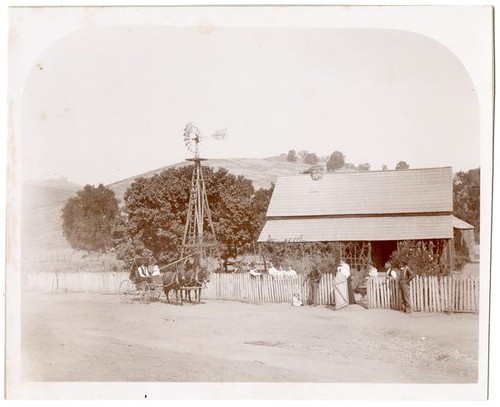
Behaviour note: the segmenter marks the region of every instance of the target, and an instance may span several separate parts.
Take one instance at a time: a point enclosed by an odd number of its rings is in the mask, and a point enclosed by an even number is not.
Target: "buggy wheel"
[[[150,302],[153,293],[152,290],[153,289],[146,281],[142,281],[144,282],[141,282],[138,289],[139,289],[139,298],[140,302],[144,304]]]
[[[120,298],[122,302],[125,302],[133,298],[135,294],[136,288],[135,290],[135,285],[129,280],[125,280],[120,283],[119,290]]]
[[[155,286],[151,292],[151,300],[154,301],[159,301],[163,293],[162,286]]]

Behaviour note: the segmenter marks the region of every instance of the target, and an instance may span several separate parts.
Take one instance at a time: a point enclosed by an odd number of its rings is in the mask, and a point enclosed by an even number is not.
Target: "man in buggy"
[[[147,264],[152,262],[144,259],[134,259],[134,263],[135,267],[133,265],[129,278],[133,283],[137,285],[145,281],[148,283],[152,283],[153,279],[152,278],[152,274],[150,270],[151,264],[149,268]]]

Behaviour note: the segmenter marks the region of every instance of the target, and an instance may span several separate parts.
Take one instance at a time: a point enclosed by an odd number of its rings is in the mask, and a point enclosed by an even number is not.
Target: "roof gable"
[[[453,207],[452,186],[452,167],[389,171],[337,173],[327,173],[320,179],[314,180],[308,175],[289,176],[278,178],[268,209],[267,217],[324,216],[429,213],[451,212]]]
[[[466,230],[470,229],[474,229],[474,226],[454,216],[453,217],[453,228],[458,229]]]

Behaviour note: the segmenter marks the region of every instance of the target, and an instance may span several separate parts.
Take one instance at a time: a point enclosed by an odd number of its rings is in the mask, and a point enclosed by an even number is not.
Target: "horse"
[[[202,287],[210,281],[210,277],[211,273],[207,267],[197,267],[196,270],[187,270],[183,272],[184,283],[184,287],[190,288],[186,290],[187,301],[192,302],[191,297],[191,289],[195,289],[195,302],[201,303],[201,293]],[[181,301],[182,299],[182,291],[181,293]]]
[[[163,292],[164,292],[168,303],[169,303],[169,299],[168,295],[171,290],[175,290],[176,298],[176,302],[180,301],[179,300],[179,291],[182,286],[184,286],[184,278],[183,274],[178,271],[167,271],[162,273]],[[182,294],[181,299],[182,301]]]

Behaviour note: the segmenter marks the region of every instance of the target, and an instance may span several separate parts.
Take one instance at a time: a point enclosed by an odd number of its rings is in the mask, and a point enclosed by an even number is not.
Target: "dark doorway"
[[[389,259],[392,253],[397,250],[397,241],[377,241],[371,242],[372,252],[372,258],[373,264],[379,271],[384,269],[385,264]]]

